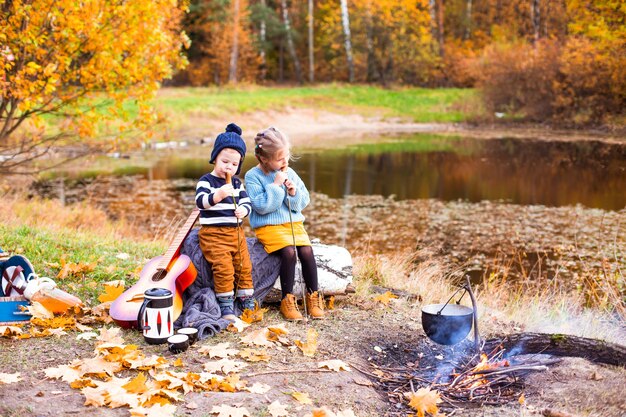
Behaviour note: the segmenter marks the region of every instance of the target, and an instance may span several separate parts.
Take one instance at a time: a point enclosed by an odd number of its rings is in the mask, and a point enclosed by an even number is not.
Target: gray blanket
[[[183,294],[184,306],[181,315],[175,323],[175,327],[196,327],[199,332],[199,339],[204,339],[213,336],[228,326],[229,322],[221,318],[220,310],[214,292],[214,286],[211,267],[205,259],[199,246],[198,237],[198,229],[193,229],[183,244],[180,252],[190,257],[198,273],[196,279]],[[269,255],[256,238],[247,238],[247,242],[252,264],[252,275],[255,292],[254,297],[260,305],[271,289],[279,275],[280,259],[277,255]],[[237,300],[234,307],[237,315],[241,314],[241,307]]]

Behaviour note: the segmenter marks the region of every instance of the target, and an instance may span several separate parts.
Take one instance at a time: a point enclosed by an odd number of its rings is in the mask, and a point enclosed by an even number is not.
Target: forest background
[[[189,66],[175,76],[174,83],[198,86],[244,82],[259,83],[347,82],[434,87],[480,87],[487,111],[514,115],[533,121],[548,121],[570,124],[609,124],[622,122],[626,103],[626,5],[618,0],[338,0],[193,0],[182,25],[192,41],[188,52]]]

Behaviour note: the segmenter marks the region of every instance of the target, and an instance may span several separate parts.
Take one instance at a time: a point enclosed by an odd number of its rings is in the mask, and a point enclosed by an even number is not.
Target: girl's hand
[[[244,207],[240,206],[238,206],[234,213],[237,219],[242,219],[246,216],[247,212],[247,211]]]
[[[286,179],[287,181],[287,173],[282,171],[278,171],[275,176],[274,183],[275,185],[282,186],[285,182]]]
[[[296,192],[296,187],[294,183],[291,180],[287,179],[286,179],[284,183],[287,188],[287,191],[290,196],[295,196]]]

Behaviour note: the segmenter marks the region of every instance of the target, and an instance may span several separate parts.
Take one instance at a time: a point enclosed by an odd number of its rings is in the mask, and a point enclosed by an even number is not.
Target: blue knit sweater
[[[289,196],[284,186],[278,186],[273,183],[276,172],[266,174],[258,167],[254,167],[245,174],[245,186],[253,208],[249,218],[251,227],[254,229],[268,225],[278,225],[290,222],[289,211],[289,203],[291,206],[291,217],[294,222],[304,221],[305,218],[301,211],[310,203],[310,198],[309,193],[304,183],[293,169],[288,168],[287,173],[288,177],[296,186],[296,192],[295,196]]]

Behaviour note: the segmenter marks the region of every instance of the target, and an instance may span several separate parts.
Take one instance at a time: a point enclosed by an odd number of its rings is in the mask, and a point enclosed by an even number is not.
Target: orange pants
[[[199,232],[199,243],[204,256],[212,268],[215,293],[220,294],[233,293],[236,282],[238,290],[253,289],[253,284],[251,272],[251,262],[245,237],[242,228],[213,226],[202,226]]]

